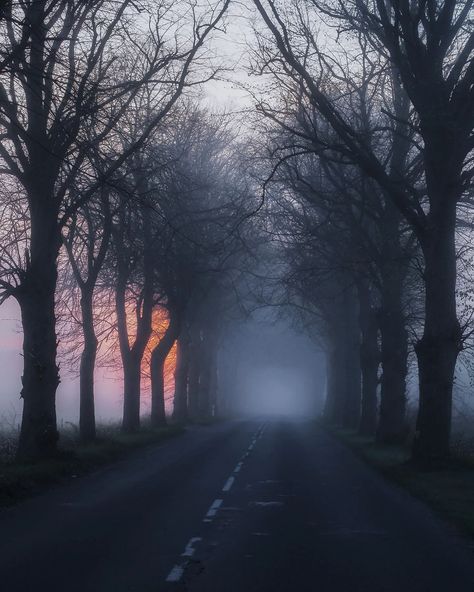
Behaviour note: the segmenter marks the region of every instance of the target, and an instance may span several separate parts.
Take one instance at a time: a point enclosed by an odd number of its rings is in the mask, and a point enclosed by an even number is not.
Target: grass
[[[454,525],[465,534],[474,537],[474,458],[472,454],[459,456],[454,452],[452,460],[442,468],[425,470],[418,468],[409,462],[410,456],[409,448],[400,446],[392,446],[377,444],[371,439],[343,430],[333,429],[332,433],[352,449],[361,458],[381,473],[389,480],[405,488],[413,495],[426,503],[439,515]]]
[[[41,492],[55,485],[88,473],[97,468],[125,457],[133,450],[149,445],[160,443],[183,432],[183,426],[173,425],[155,429],[148,427],[144,427],[138,432],[130,434],[122,433],[118,426],[113,425],[99,426],[97,440],[90,444],[81,444],[74,430],[66,430],[61,436],[61,455],[56,459],[30,464],[21,464],[13,462],[11,452],[12,446],[8,447],[9,455],[0,460],[0,507],[10,506],[26,498]]]

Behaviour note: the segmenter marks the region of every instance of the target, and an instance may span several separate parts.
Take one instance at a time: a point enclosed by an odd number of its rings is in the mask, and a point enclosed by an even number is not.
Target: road
[[[166,443],[137,452],[125,460],[0,513],[0,589],[6,592],[184,592],[423,592],[474,592],[474,560],[469,544],[435,518],[425,506],[383,480],[342,445],[311,422],[283,420],[263,421],[233,421],[206,427],[195,427]]]

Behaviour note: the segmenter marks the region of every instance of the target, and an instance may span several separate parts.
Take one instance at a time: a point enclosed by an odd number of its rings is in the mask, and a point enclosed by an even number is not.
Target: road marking
[[[210,519],[214,517],[216,515],[219,508],[222,505],[223,501],[222,499],[216,499],[211,505],[206,515],[206,519]]]
[[[166,582],[174,583],[180,581],[184,573],[185,569],[189,564],[189,561],[185,560],[180,563],[173,566],[166,579]],[[195,551],[194,545],[199,542],[202,541],[202,537],[192,537],[188,542],[183,553],[182,552],[181,557],[189,558],[193,556]]]
[[[283,502],[275,501],[254,501],[249,503],[250,506],[257,507],[281,507],[284,505]]]
[[[191,557],[193,556],[195,551],[194,546],[198,542],[202,541],[202,537],[192,537],[189,541],[185,548],[185,550],[182,554],[181,556],[184,557]]]
[[[236,479],[232,476],[230,476],[227,480],[223,488],[222,489],[223,492],[226,492],[230,490],[235,480]]]
[[[172,569],[168,575],[166,579],[166,582],[179,582],[184,572],[184,564],[181,565],[175,565]]]
[[[190,563],[189,558],[193,557],[195,550],[194,545],[203,540],[201,537],[192,537],[188,542],[183,553],[180,555],[185,559],[179,563],[175,564],[166,578],[166,582],[175,583],[180,581],[186,568]],[[239,473],[243,465],[243,461],[248,458],[251,450],[255,447],[257,440],[261,437],[266,424],[262,424],[254,435],[248,448],[233,470],[233,474]],[[219,498],[213,501],[202,522],[210,523],[216,515],[224,500]],[[228,492],[232,487],[236,479],[232,474],[227,480],[222,489],[223,492]],[[262,506],[275,506],[284,505],[280,502],[275,502],[253,502],[249,505]],[[256,536],[268,536],[268,533],[258,533],[251,533]],[[226,508],[227,510],[234,509],[240,511],[240,508]]]

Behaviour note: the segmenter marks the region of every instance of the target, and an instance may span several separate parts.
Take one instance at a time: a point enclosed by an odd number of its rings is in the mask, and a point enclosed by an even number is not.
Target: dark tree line
[[[202,62],[202,48],[225,12],[228,2],[216,3],[201,10],[186,10],[185,3],[172,9],[166,3],[99,0],[93,3],[56,0],[37,0],[8,4],[4,7],[0,24],[0,123],[2,131],[0,150],[3,177],[2,206],[11,225],[3,230],[1,277],[2,298],[15,297],[20,306],[24,340],[23,347],[24,370],[22,380],[23,415],[18,454],[19,459],[32,459],[55,454],[58,437],[54,396],[60,380],[58,367],[55,300],[58,278],[57,262],[62,248],[64,230],[68,227],[66,243],[81,235],[98,205],[87,205],[97,200],[106,205],[113,187],[115,201],[138,179],[124,179],[125,169],[138,171],[135,161],[155,131],[171,112],[187,87],[214,75],[213,67]],[[75,274],[80,283],[85,347],[82,360],[83,378],[81,389],[85,428],[92,437],[91,375],[96,349],[90,305],[98,268],[104,255],[97,243],[108,244],[110,236],[118,236],[106,210],[99,208],[106,224],[98,237],[90,221],[91,236],[83,244],[87,261],[86,275]],[[136,345],[128,355],[127,368],[137,363],[146,335],[150,304],[141,302],[137,318],[140,329]],[[136,377],[126,376],[130,383],[126,397],[130,428],[136,421]],[[114,218],[126,220],[128,214],[119,206]],[[125,342],[122,338],[123,358],[127,357]],[[118,295],[117,310],[124,311]],[[199,74],[192,66],[200,62]],[[142,216],[145,228],[150,218]],[[81,218],[80,231],[74,219]],[[13,243],[7,239],[12,234],[16,237]]]
[[[264,76],[264,92],[256,107],[257,126],[238,139],[239,126],[194,104],[191,90],[218,75],[220,66],[209,51],[214,31],[225,18],[229,0],[199,6],[191,2],[26,0],[2,5],[0,15],[0,204],[1,210],[0,299],[15,298],[20,305],[23,334],[23,416],[17,458],[28,461],[56,454],[58,438],[55,401],[60,376],[58,351],[80,370],[80,435],[85,442],[95,438],[95,372],[98,361],[114,360],[124,373],[123,430],[140,429],[144,373],[151,380],[151,422],[155,427],[166,423],[164,369],[167,358],[176,346],[174,417],[180,421],[211,416],[218,412],[218,358],[226,326],[248,314],[252,299],[289,302],[322,338],[327,356],[327,419],[387,443],[404,441],[407,434],[407,376],[411,351],[416,355],[419,381],[418,415],[413,440],[413,458],[432,463],[449,455],[454,377],[457,359],[469,334],[460,316],[459,259],[464,274],[460,229],[471,226],[474,137],[474,43],[472,1],[289,0],[282,3],[253,1],[259,20],[251,55],[254,73]],[[265,266],[278,277],[276,289],[262,281]]]
[[[254,1],[265,27],[259,34],[254,58],[260,71],[270,75],[281,95],[261,102],[258,109],[286,135],[271,154],[282,164],[311,157],[317,161],[289,175],[289,182],[298,198],[315,204],[315,230],[308,231],[318,245],[318,267],[345,267],[342,281],[330,274],[330,295],[338,283],[339,297],[331,297],[331,307],[341,303],[341,312],[323,314],[327,326],[331,316],[349,331],[350,321],[342,318],[352,307],[346,300],[358,296],[363,342],[362,348],[364,411],[369,383],[372,402],[376,372],[367,368],[369,352],[375,352],[374,325],[377,321],[381,337],[382,388],[377,433],[383,439],[397,438],[404,422],[407,343],[405,312],[407,272],[406,259],[414,261],[415,253],[421,255],[423,268],[417,279],[424,296],[423,317],[415,347],[419,376],[419,407],[413,447],[414,458],[427,463],[449,455],[453,382],[457,357],[463,346],[463,332],[458,318],[456,298],[456,243],[457,213],[472,195],[474,124],[474,34],[472,30],[472,1],[427,2],[293,1],[284,5]],[[350,244],[350,262],[340,255],[342,238]],[[329,341],[333,343],[337,328],[327,328]],[[359,252],[370,241],[370,257]],[[324,184],[329,185],[334,196],[327,199]],[[338,205],[343,200],[346,212],[339,214]],[[378,320],[371,318],[374,307],[378,310]],[[352,406],[351,394],[347,393],[347,405]],[[374,242],[374,232],[382,238]]]

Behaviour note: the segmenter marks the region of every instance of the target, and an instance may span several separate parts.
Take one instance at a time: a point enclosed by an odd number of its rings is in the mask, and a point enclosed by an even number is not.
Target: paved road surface
[[[350,451],[309,422],[263,421],[232,421],[209,427],[191,428],[184,435],[142,452],[116,464],[0,514],[0,589],[5,592],[184,592],[474,592],[474,557],[469,546],[439,521],[420,503],[390,485],[360,462]]]

